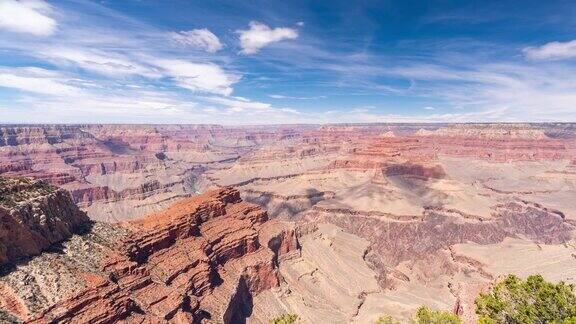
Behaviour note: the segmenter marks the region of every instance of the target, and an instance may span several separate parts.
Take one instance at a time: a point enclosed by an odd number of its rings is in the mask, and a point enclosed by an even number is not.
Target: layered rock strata
[[[252,295],[279,285],[278,263],[286,254],[297,253],[297,242],[293,228],[275,221],[268,221],[267,213],[255,205],[241,201],[238,191],[230,188],[223,188],[197,197],[184,200],[159,213],[119,226],[94,224],[90,230],[63,243],[59,253],[47,252],[8,272],[0,279],[0,287],[5,293],[0,298],[0,304],[5,311],[4,316],[37,323],[89,322],[94,323],[124,322],[128,323],[159,322],[188,323],[193,322],[213,322],[236,323],[249,316],[252,306],[251,301]],[[58,281],[50,282],[46,270],[38,267],[49,263],[59,275]],[[60,285],[76,282],[71,288],[61,290]],[[28,283],[18,281],[25,277]],[[94,251],[91,256],[86,249]]]
[[[54,244],[68,238],[83,225],[88,222],[88,216],[73,204],[70,195],[66,191],[49,186],[47,183],[26,178],[10,179],[0,178],[0,265],[15,261],[21,258],[37,255]]]
[[[420,304],[473,316],[473,299],[477,291],[507,273],[527,274],[540,273],[548,279],[576,282],[574,231],[576,216],[576,125],[559,124],[367,124],[254,127],[225,127],[213,125],[145,125],[5,126],[0,141],[0,173],[11,176],[29,175],[59,184],[70,190],[75,201],[93,219],[109,222],[129,220],[144,214],[164,209],[177,200],[218,187],[233,185],[245,200],[264,207],[272,218],[300,222],[304,226],[328,223],[342,228],[342,235],[330,231],[302,239],[304,260],[296,257],[283,264],[289,272],[280,273],[285,278],[273,307],[266,309],[268,299],[254,295],[252,315],[255,321],[263,321],[282,312],[299,312],[303,321],[322,322],[305,306],[322,304],[334,317],[324,317],[332,322],[373,322],[378,314],[387,313],[406,321]],[[251,300],[243,286],[228,271],[242,257],[230,259],[217,270],[222,283],[198,299],[202,309],[211,314],[229,314],[222,317],[228,319],[244,313],[251,307],[227,307],[240,304],[228,300]],[[347,287],[344,281],[337,285],[350,294],[335,305],[317,289],[332,276],[328,269],[337,269],[344,263],[336,256],[341,252],[354,257],[353,269],[370,269],[377,280],[355,281],[359,286]],[[96,223],[89,234],[99,236],[104,227],[111,238],[84,241],[85,245],[103,255],[116,255],[119,248],[99,247],[99,243],[112,242],[114,246],[140,225],[136,222],[122,227]],[[80,272],[96,273],[107,279],[112,267],[103,268],[99,262],[76,265]],[[337,243],[344,234],[351,243],[350,234],[360,238],[362,249],[348,250]],[[61,291],[39,280],[38,288],[32,284],[27,297],[43,291]],[[38,263],[53,252],[48,251],[32,259],[26,276],[34,276]],[[149,255],[146,251],[120,255],[122,260],[144,266],[138,255]],[[258,244],[266,247],[263,228],[276,228],[275,222],[265,221],[258,232]],[[59,249],[85,255],[65,246],[78,240],[76,234]],[[44,268],[52,268],[62,259],[55,256]],[[56,278],[57,274],[44,270],[43,277]],[[380,288],[379,293],[371,293],[374,281]],[[80,291],[67,289],[70,299]],[[87,280],[73,281],[83,289]],[[63,261],[59,271],[65,273],[67,263]],[[255,248],[249,239],[244,249]],[[355,267],[360,261],[358,255],[367,263]],[[260,267],[263,278],[268,268]],[[247,255],[259,255],[259,248]],[[156,251],[147,258],[155,261]],[[219,310],[209,305],[224,305]],[[337,260],[331,264],[324,259]]]
[[[253,127],[227,127],[212,125],[0,125],[0,174],[11,176],[28,176],[49,181],[70,191],[75,202],[95,220],[113,222],[135,218],[167,207],[177,200],[214,187],[230,185],[244,187],[255,181],[273,181],[279,177],[298,176],[310,171],[342,169],[349,170],[365,170],[384,169],[388,172],[421,173],[425,176],[437,174],[441,156],[480,159],[492,162],[512,162],[523,161],[538,162],[572,160],[576,151],[576,127],[571,124],[342,124],[338,125],[288,125]]]

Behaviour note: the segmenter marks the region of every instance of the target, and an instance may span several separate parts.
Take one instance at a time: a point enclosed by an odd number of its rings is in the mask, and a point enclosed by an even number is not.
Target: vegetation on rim
[[[576,298],[573,285],[562,282],[556,283],[547,282],[541,275],[532,275],[524,280],[512,274],[495,284],[487,293],[480,293],[475,302],[476,306],[476,312],[479,316],[478,324],[576,324]],[[446,311],[434,310],[422,305],[416,312],[411,323],[418,324],[458,324],[463,322],[457,315]],[[398,324],[399,322],[389,315],[384,315],[377,320],[375,324]]]
[[[50,194],[56,191],[56,188],[43,181],[34,180],[30,178],[26,178],[22,177],[18,178],[0,178],[0,206],[3,206],[7,208],[11,208],[16,207],[19,203],[33,198]]]
[[[545,281],[541,275],[531,275],[525,281],[514,275],[508,275],[505,279],[498,283],[487,293],[481,293],[476,300],[476,313],[480,316],[479,323],[484,324],[501,323],[576,323],[576,297],[573,286],[562,282],[556,284]]]
[[[269,321],[269,324],[291,324],[296,323],[297,319],[298,321],[298,316],[295,314],[283,314]]]

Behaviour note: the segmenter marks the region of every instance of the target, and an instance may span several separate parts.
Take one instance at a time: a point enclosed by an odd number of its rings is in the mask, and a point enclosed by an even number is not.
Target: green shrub
[[[479,324],[504,323],[553,323],[576,324],[576,297],[573,291],[573,286],[561,282],[557,284],[546,282],[541,275],[533,275],[523,280],[514,275],[510,275],[494,286],[489,293],[481,293],[476,300],[476,313],[480,316]]]
[[[269,321],[269,324],[292,324],[297,322],[298,316],[294,314],[283,314]]]
[[[437,310],[433,310],[425,306],[420,306],[417,310],[413,318],[412,323],[417,324],[461,324],[462,322],[458,316],[450,312]],[[399,324],[399,322],[389,315],[382,315],[374,324]]]
[[[32,178],[21,177],[19,178],[6,178],[0,177],[0,205],[9,208],[16,207],[19,203],[38,197],[50,194],[56,191],[58,189],[50,185],[44,181],[33,180]]]
[[[458,324],[463,323],[457,315],[450,312],[437,310],[433,310],[425,306],[421,306],[416,312],[413,322],[416,324]]]
[[[388,315],[384,315],[377,319],[378,320],[374,323],[377,324],[399,324],[399,322],[395,320],[392,316]]]

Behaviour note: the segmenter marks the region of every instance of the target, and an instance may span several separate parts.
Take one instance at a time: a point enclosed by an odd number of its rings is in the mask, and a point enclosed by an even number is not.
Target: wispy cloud
[[[264,24],[253,20],[249,25],[249,29],[245,30],[238,30],[240,45],[242,49],[240,53],[245,55],[254,54],[260,51],[260,49],[273,43],[285,40],[296,39],[298,36],[298,31],[292,28],[284,27],[271,28]]]
[[[151,63],[159,67],[169,75],[180,87],[195,91],[202,91],[229,96],[233,90],[232,85],[239,81],[241,77],[234,74],[227,73],[216,64],[208,63],[194,63],[182,60],[156,60]]]
[[[196,29],[188,31],[172,32],[169,34],[173,41],[179,44],[189,46],[195,48],[204,50],[210,53],[214,53],[218,51],[223,48],[223,44],[222,44],[217,36],[207,29],[203,28],[204,29]]]
[[[576,40],[565,42],[551,42],[538,47],[526,47],[523,51],[527,58],[534,60],[560,60],[567,59],[576,58]]]
[[[51,6],[43,0],[2,0],[0,3],[0,29],[5,29],[13,32],[31,34],[37,36],[48,36],[54,33],[57,27],[57,22],[49,16],[52,10]]]
[[[100,74],[113,76],[132,75],[137,75],[149,77],[161,77],[160,72],[153,69],[124,54],[111,51],[105,51],[97,49],[61,47],[57,46],[52,46],[44,49],[40,49],[35,55],[46,60],[58,65],[78,67],[93,72]]]
[[[411,96],[418,96],[442,98],[446,104],[461,110],[453,115],[449,114],[439,116],[452,117],[458,115],[482,117],[489,120],[508,119],[523,121],[531,120],[542,121],[576,119],[576,111],[573,106],[576,101],[576,77],[571,66],[544,66],[534,67],[512,62],[492,63],[474,62],[470,61],[466,68],[426,64],[397,68],[390,71],[391,75],[409,78],[416,81],[416,86],[412,87]],[[490,111],[492,116],[482,114]],[[470,110],[477,114],[470,114]]]
[[[192,14],[180,18],[191,20],[178,26],[176,21],[170,21],[170,28],[111,9],[105,2],[80,0],[68,1],[0,0],[0,51],[0,89],[2,93],[0,119],[8,121],[49,118],[80,122],[91,121],[143,121],[234,123],[310,122],[453,121],[576,120],[576,68],[574,64],[576,41],[550,43],[535,47],[520,43],[483,39],[439,37],[380,41],[371,27],[362,26],[364,34],[342,30],[358,22],[358,16],[348,17],[345,25],[334,26],[328,31],[297,5],[288,2],[281,7],[293,10],[277,11],[252,5],[232,4],[226,13],[217,12],[206,4],[189,4],[202,7],[200,15],[208,14],[209,18],[199,19]],[[245,17],[275,23],[271,26],[254,20],[247,26]],[[474,22],[469,28],[476,28],[485,22]],[[356,8],[356,4],[346,3],[345,8]],[[296,22],[306,18],[306,26]],[[361,14],[361,22],[369,18]],[[191,25],[199,28],[187,30]]]
[[[81,89],[72,85],[67,84],[65,77],[56,72],[38,68],[5,68],[0,70],[0,87],[16,89],[22,91],[50,95],[55,95],[64,96],[77,95],[81,93]]]
[[[205,29],[179,33],[186,45],[203,47],[207,53],[194,52],[191,56],[189,49],[175,43],[168,32],[162,31],[95,3],[79,1],[74,3],[87,11],[76,11],[69,7],[49,6],[44,1],[10,1],[0,0],[0,16],[6,13],[1,9],[14,6],[38,13],[58,12],[59,21],[54,20],[51,26],[58,27],[58,40],[47,37],[30,39],[21,37],[15,30],[6,30],[6,42],[0,43],[0,48],[14,57],[22,57],[43,67],[0,68],[0,91],[15,90],[11,107],[4,106],[0,110],[1,119],[7,121],[23,120],[84,122],[89,121],[113,121],[134,119],[144,121],[156,120],[198,122],[209,121],[211,117],[197,107],[196,99],[199,95],[230,96],[242,75],[236,71],[231,72],[222,65],[223,58],[211,54],[222,46],[217,37]],[[223,103],[216,106],[230,110],[230,104]],[[113,24],[118,28],[108,28]]]
[[[293,96],[289,96],[276,94],[272,94],[268,97],[275,99],[284,99],[303,100],[314,100],[319,99],[326,98],[326,96],[313,96],[307,97]]]
[[[261,111],[266,111],[271,109],[272,105],[267,103],[257,102],[250,101],[244,98],[235,98],[209,97],[204,99],[208,100],[207,101],[227,107],[231,111],[238,112],[249,111],[253,110],[263,112]]]
[[[229,72],[208,57],[200,55],[192,56],[186,55],[186,51],[177,48],[175,44],[161,32],[152,27],[122,16],[117,13],[96,4],[89,4],[92,10],[101,10],[101,15],[105,15],[121,28],[111,29],[101,23],[98,19],[80,12],[74,13],[65,8],[58,8],[62,21],[59,36],[63,41],[42,41],[30,42],[16,38],[11,38],[9,43],[0,45],[13,51],[19,55],[33,57],[55,66],[59,70],[65,70],[72,74],[77,74],[79,78],[91,79],[106,78],[130,83],[159,83],[171,81],[173,85],[190,91],[227,95],[232,93],[234,84],[240,80],[241,75]],[[209,53],[221,46],[217,37],[204,28],[177,34],[199,46],[205,46]],[[17,1],[19,7],[44,11],[50,8],[44,1]],[[3,6],[7,2],[12,6],[12,0],[0,1]],[[112,83],[108,81],[101,84],[103,88]],[[71,22],[68,17],[74,17]]]

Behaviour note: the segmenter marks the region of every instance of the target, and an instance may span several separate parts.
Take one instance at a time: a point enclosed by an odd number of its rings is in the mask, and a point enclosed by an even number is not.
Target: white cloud
[[[240,53],[245,55],[257,53],[262,48],[272,43],[290,39],[295,39],[299,36],[297,30],[285,27],[280,27],[272,29],[266,25],[255,21],[249,23],[250,28],[247,30],[238,30],[237,32],[240,36],[240,45],[242,49]]]
[[[225,95],[230,95],[233,90],[232,86],[240,80],[240,76],[226,72],[219,66],[213,63],[194,63],[178,59],[166,59],[161,56],[150,56],[135,52],[131,58],[127,54],[117,53],[111,51],[107,52],[95,49],[53,47],[40,50],[38,56],[58,64],[76,66],[86,70],[109,76],[142,76],[148,78],[159,79],[163,77],[172,78],[178,86],[190,90]]]
[[[526,57],[530,59],[537,60],[559,60],[572,58],[576,58],[576,39],[568,42],[551,42],[546,44],[539,47],[529,47],[524,49],[523,51]]]
[[[106,52],[93,49],[54,47],[41,50],[38,55],[55,63],[64,63],[77,65],[81,68],[101,74],[114,76],[115,75],[140,75],[148,77],[161,77],[159,73],[151,68],[138,63],[133,59],[111,52]]]
[[[178,121],[182,122],[189,121],[199,123],[206,114],[200,114],[195,102],[191,100],[187,100],[173,93],[167,93],[162,91],[119,88],[111,89],[105,89],[91,88],[76,96],[23,96],[15,102],[17,109],[12,109],[5,111],[0,110],[0,120],[11,122],[42,122],[59,123],[66,122],[81,123],[98,121],[107,122],[157,122]]]
[[[170,33],[170,37],[177,43],[185,45],[204,50],[210,53],[215,53],[223,47],[218,37],[210,31],[205,28],[203,29],[196,29],[188,31],[174,32]]]
[[[435,110],[435,107],[429,106],[424,107],[425,110]]]
[[[288,96],[284,95],[272,94],[268,96],[274,99],[285,99],[304,100],[314,100],[319,99],[326,98],[326,96],[322,96],[304,97]]]
[[[253,102],[241,97],[236,98],[236,97],[229,98],[215,97],[208,97],[210,98],[205,98],[207,101],[227,107],[231,111],[235,112],[239,112],[247,110],[254,110],[262,112],[263,111],[269,110],[273,107],[267,103],[257,102]]]
[[[284,112],[297,115],[301,114],[300,111],[297,110],[292,108],[280,108],[279,110],[283,112]]]
[[[157,60],[151,63],[164,70],[170,77],[174,78],[175,82],[181,87],[196,91],[206,92],[229,96],[233,90],[232,85],[239,81],[241,77],[237,75],[226,72],[216,64],[208,63],[194,63],[182,60]]]
[[[425,64],[392,69],[390,74],[418,80],[418,84],[411,88],[410,94],[426,98],[430,97],[444,100],[446,107],[452,107],[462,112],[456,114],[432,115],[450,122],[454,117],[463,118],[455,120],[500,121],[570,121],[576,119],[576,111],[573,106],[576,101],[576,75],[573,68],[569,65],[533,67],[511,62],[504,63],[470,63],[465,68]]]
[[[80,93],[80,89],[66,84],[64,78],[55,72],[38,68],[18,68],[14,69],[4,69],[0,70],[0,87],[12,88],[24,91],[49,95],[53,95],[66,96],[75,95]]]
[[[327,90],[330,96],[378,94],[415,98],[420,110],[387,115],[383,111],[399,111],[400,107],[376,107],[344,111],[338,102],[333,113],[325,113],[326,106],[320,105],[299,111],[289,108],[276,107],[285,100],[313,100],[323,96],[297,97],[298,93],[270,92],[269,103],[252,101],[248,98],[232,97],[233,88],[241,77],[238,70],[228,70],[226,66],[246,67],[224,53],[211,64],[209,56],[195,51],[195,57],[190,57],[190,47],[179,46],[174,42],[216,52],[216,43],[194,30],[177,33],[179,40],[169,38],[170,32],[121,14],[96,2],[78,1],[71,7],[64,2],[31,0],[0,0],[0,51],[29,63],[31,55],[39,60],[34,63],[39,66],[55,66],[60,72],[44,69],[0,67],[0,87],[19,90],[1,90],[10,95],[0,101],[6,108],[0,109],[0,121],[117,121],[149,122],[272,123],[340,121],[433,121],[576,120],[576,72],[572,61],[538,64],[513,57],[508,62],[492,57],[491,63],[484,59],[490,54],[446,56],[431,50],[429,59],[420,60],[416,57],[389,61],[379,54],[360,53],[351,45],[353,53],[348,52],[348,45],[333,47],[324,40],[309,38],[305,41],[291,42],[281,45],[286,50],[258,59],[278,70],[270,76],[257,72],[248,81],[250,86],[265,86],[272,91],[277,88],[268,85],[280,80],[293,81],[292,74],[321,73],[335,90]],[[253,54],[275,42],[297,38],[302,24],[296,23],[287,28],[272,28],[257,22],[237,32],[243,54]],[[556,60],[573,57],[573,42],[556,42],[524,50],[525,58],[537,60]],[[54,24],[42,23],[43,19],[11,19],[2,8],[17,6],[44,16]],[[49,35],[57,30],[58,37],[28,37],[22,34]],[[325,88],[315,78],[308,83],[313,87]],[[436,110],[424,108],[433,102],[439,102]],[[157,95],[144,94],[153,90]],[[76,10],[84,6],[90,10]],[[407,82],[396,82],[404,77]]]
[[[38,36],[49,36],[56,30],[57,22],[53,19],[46,15],[51,11],[51,7],[44,0],[23,0],[19,1],[13,0],[0,0],[0,29],[5,29],[13,32],[22,33],[26,33]]]
[[[282,116],[291,116],[301,114],[298,110],[290,108],[282,108],[274,107],[268,103],[254,101],[241,97],[230,97],[226,98],[220,97],[207,97],[203,99],[208,103],[224,107],[226,114],[243,113],[239,116],[258,116],[265,113],[268,117],[273,116],[277,117]],[[251,119],[247,119],[248,122]]]
[[[145,116],[174,115],[184,112],[184,107],[189,109],[195,107],[195,103],[185,103],[179,100],[175,101],[168,98],[149,96],[135,93],[127,96],[93,95],[85,96],[68,102],[56,103],[64,109],[83,111],[87,113],[120,115],[127,116]],[[41,103],[37,106],[49,108],[54,107],[54,102],[49,102],[45,104]]]

